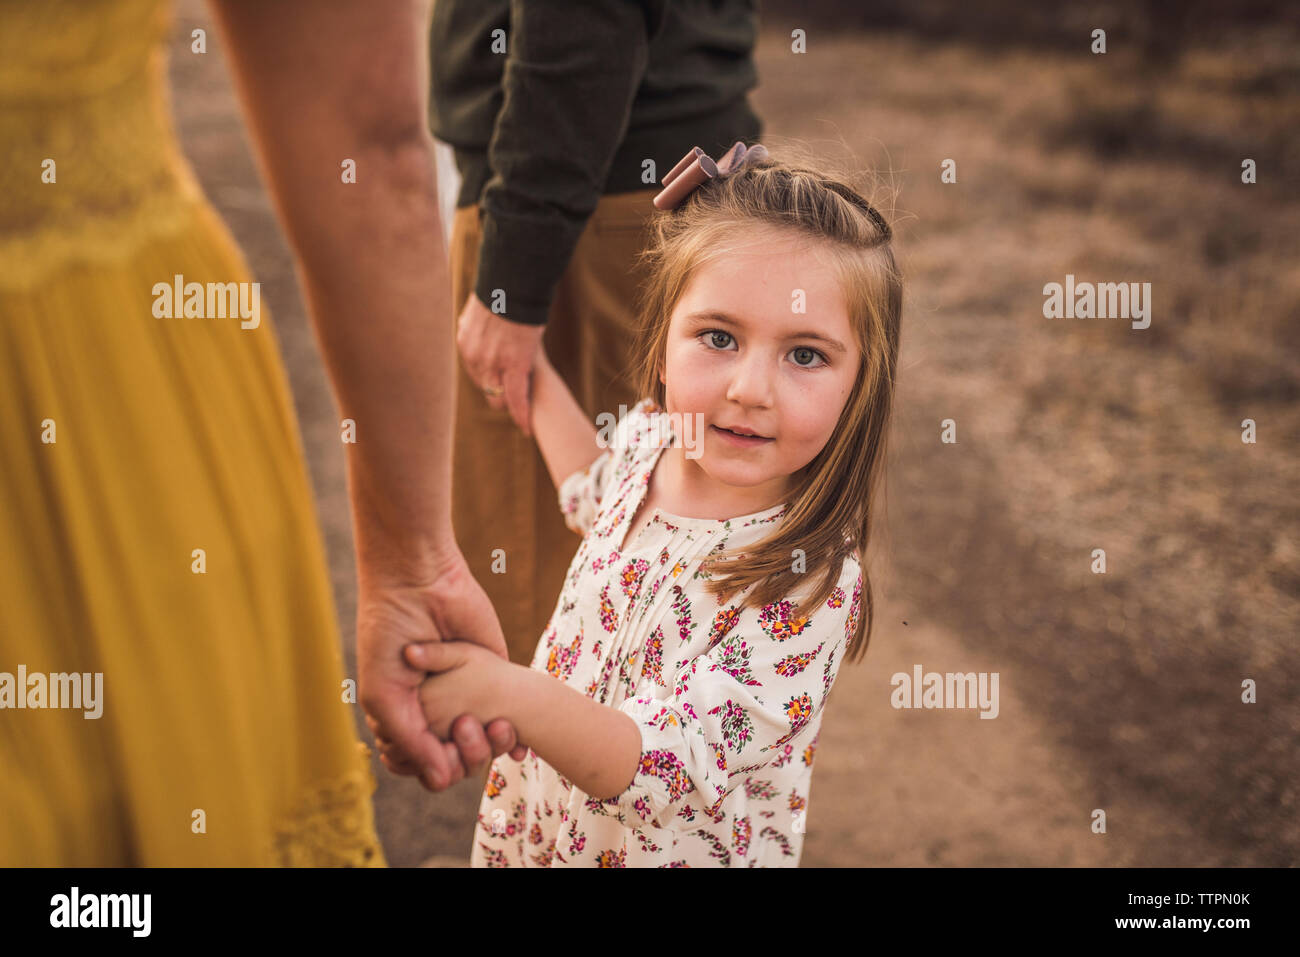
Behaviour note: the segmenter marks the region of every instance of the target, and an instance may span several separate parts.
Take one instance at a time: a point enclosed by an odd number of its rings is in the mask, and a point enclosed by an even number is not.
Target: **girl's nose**
[[[727,395],[728,400],[747,406],[767,407],[772,404],[772,367],[770,359],[754,352],[747,356],[743,357],[734,365]]]

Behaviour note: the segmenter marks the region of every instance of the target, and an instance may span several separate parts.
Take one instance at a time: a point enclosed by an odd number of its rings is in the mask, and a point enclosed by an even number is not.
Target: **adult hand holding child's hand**
[[[407,664],[430,673],[420,685],[418,695],[420,704],[431,731],[440,738],[446,738],[458,716],[469,715],[486,725],[495,717],[507,675],[506,670],[515,666],[482,647],[467,641],[446,640],[439,642],[410,643],[403,651]],[[520,761],[526,754],[525,746],[519,745],[511,753],[512,758]]]
[[[408,643],[472,634],[479,643],[464,641],[506,665],[505,641],[488,600],[458,554],[427,580],[397,579],[365,567],[359,577],[358,614],[358,673],[362,707],[384,764],[394,774],[419,775],[425,787],[435,792],[450,786],[496,755],[509,751],[520,760],[526,755],[508,721],[495,721],[485,726],[463,711],[445,735],[434,736],[427,726],[417,694],[426,669],[408,662],[401,652]]]

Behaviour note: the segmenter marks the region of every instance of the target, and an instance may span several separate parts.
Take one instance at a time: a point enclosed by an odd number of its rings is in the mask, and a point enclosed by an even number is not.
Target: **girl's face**
[[[670,317],[664,365],[660,372],[668,413],[702,414],[703,433],[695,439],[702,451],[684,456],[687,486],[702,493],[726,491],[717,485],[752,490],[745,501],[778,503],[791,485],[790,477],[810,462],[827,444],[852,389],[860,361],[844,300],[829,258],[819,255],[818,245],[790,232],[768,228],[757,231],[752,245],[699,267]],[[749,430],[763,439],[739,439],[724,429]]]

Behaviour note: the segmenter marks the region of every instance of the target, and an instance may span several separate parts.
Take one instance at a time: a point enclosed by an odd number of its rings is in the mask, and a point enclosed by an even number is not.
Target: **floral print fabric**
[[[503,754],[493,762],[480,806],[471,857],[472,866],[506,867],[621,866],[798,866],[822,711],[860,614],[862,577],[856,557],[846,558],[832,596],[816,608],[803,608],[795,596],[738,612],[742,592],[723,605],[705,589],[704,557],[763,539],[782,521],[787,505],[728,520],[684,518],[657,509],[633,542],[623,540],[642,500],[662,450],[672,439],[672,424],[645,398],[619,421],[612,449],[562,483],[558,501],[570,527],[584,535],[530,666],[636,719],[642,734],[642,754],[634,779],[623,793],[605,800],[592,799],[530,751],[521,763]]]

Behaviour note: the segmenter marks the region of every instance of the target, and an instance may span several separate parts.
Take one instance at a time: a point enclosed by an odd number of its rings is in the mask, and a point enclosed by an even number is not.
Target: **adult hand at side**
[[[471,293],[457,321],[457,346],[468,375],[482,391],[503,387],[504,394],[485,396],[492,409],[508,408],[512,418],[525,434],[531,436],[530,415],[530,379],[535,355],[540,347],[545,327],[513,322],[487,308],[475,295]]]

